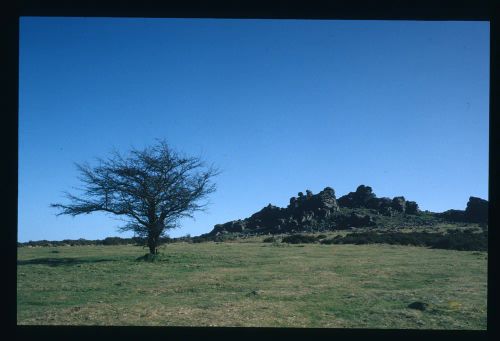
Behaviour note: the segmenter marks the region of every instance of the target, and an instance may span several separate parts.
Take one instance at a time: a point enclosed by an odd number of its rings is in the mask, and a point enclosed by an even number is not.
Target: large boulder
[[[467,206],[465,210],[465,216],[467,220],[471,222],[482,223],[488,223],[488,201],[480,198],[471,196],[468,201]]]
[[[483,199],[471,196],[468,201],[467,206],[465,210],[459,210],[451,209],[441,213],[437,213],[436,215],[441,218],[448,221],[459,222],[488,223],[488,201]]]
[[[307,212],[314,212],[320,209],[332,212],[338,211],[338,206],[337,201],[335,196],[335,192],[331,187],[327,187],[315,195],[309,190],[306,190],[306,195],[304,196],[300,191],[297,198],[294,197],[290,198],[290,203],[287,208],[288,212],[295,217],[299,217]]]
[[[250,219],[259,219],[263,221],[276,220],[282,217],[283,216],[283,212],[281,208],[270,204],[269,205],[265,207],[256,213],[251,216]]]
[[[246,225],[246,221],[242,220],[235,220],[237,221],[232,221],[222,224],[216,224],[213,230],[209,233],[215,235],[219,233],[230,232],[243,232],[245,229]]]
[[[349,208],[353,208],[368,207],[368,203],[377,196],[373,192],[371,186],[359,185],[355,192],[351,192],[344,196],[340,197],[337,201],[339,206],[347,207]]]
[[[387,197],[383,197],[378,199],[378,212],[385,216],[392,216],[397,212],[392,208],[393,204],[393,199]]]
[[[333,211],[338,211],[338,206],[336,198],[334,189],[330,187],[325,187],[322,191],[317,194],[317,197],[320,204],[319,203],[319,208],[320,208]]]
[[[391,207],[396,211],[399,212],[404,212],[406,208],[406,201],[404,197],[402,196],[398,196],[400,197],[395,197],[393,198]]]
[[[408,214],[415,214],[419,213],[419,209],[418,204],[414,201],[406,201],[405,213]]]

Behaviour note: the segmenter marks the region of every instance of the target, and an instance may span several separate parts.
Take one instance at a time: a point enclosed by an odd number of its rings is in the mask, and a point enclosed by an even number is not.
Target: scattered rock
[[[429,304],[423,302],[415,301],[417,302],[410,303],[408,306],[408,308],[414,309],[422,311],[425,311],[429,306]]]

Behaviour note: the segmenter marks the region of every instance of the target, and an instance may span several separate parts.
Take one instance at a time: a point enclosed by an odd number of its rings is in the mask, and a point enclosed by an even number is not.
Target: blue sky
[[[316,193],[327,186],[334,187],[338,198],[362,184],[369,185],[379,197],[402,195],[419,203],[421,209],[439,212],[450,208],[464,209],[470,195],[488,199],[489,26],[487,22],[360,21],[79,18],[22,17],[20,25],[19,142],[19,188],[18,239],[22,242],[30,240],[97,239],[118,235],[125,237],[133,234],[120,234],[115,230],[123,222],[101,213],[76,217],[56,216],[49,203],[65,201],[62,192],[79,186],[74,162],[92,162],[97,157],[106,157],[113,148],[125,152],[132,147],[142,148],[163,137],[174,149],[214,162],[223,172],[216,178],[217,192],[211,195],[209,210],[181,223],[183,228],[171,231],[170,236],[193,235],[209,232],[215,224],[247,217],[268,204],[286,206],[290,197],[308,189]]]

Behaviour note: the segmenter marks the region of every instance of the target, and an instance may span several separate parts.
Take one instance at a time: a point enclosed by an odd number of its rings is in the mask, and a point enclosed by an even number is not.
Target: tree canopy
[[[146,238],[151,253],[156,255],[159,240],[167,230],[176,227],[180,218],[193,216],[194,212],[204,210],[208,203],[205,199],[217,188],[212,181],[219,171],[212,166],[208,166],[198,157],[188,157],[173,150],[164,140],[160,140],[156,145],[139,150],[133,148],[126,157],[116,151],[107,159],[98,158],[98,165],[93,167],[87,163],[75,164],[80,174],[79,179],[83,185],[82,192],[79,196],[65,192],[69,204],[55,203],[50,205],[61,211],[56,215],[78,215],[101,211],[124,217],[127,223],[119,231],[133,231],[137,236]]]

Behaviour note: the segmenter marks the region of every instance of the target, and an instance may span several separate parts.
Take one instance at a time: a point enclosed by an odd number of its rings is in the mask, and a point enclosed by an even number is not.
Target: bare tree
[[[78,215],[101,211],[124,217],[127,223],[119,231],[134,231],[137,236],[145,238],[150,254],[157,254],[160,240],[167,230],[176,227],[180,217],[193,217],[193,213],[205,209],[208,202],[199,202],[215,190],[215,185],[210,180],[219,173],[213,166],[206,167],[200,158],[183,156],[172,150],[165,141],[160,140],[157,145],[142,150],[132,149],[129,156],[125,158],[119,153],[115,151],[109,159],[98,159],[100,166],[92,167],[87,164],[76,164],[80,175],[79,179],[84,185],[83,192],[79,197],[66,192],[66,197],[70,200],[69,204],[51,204],[51,206],[60,209],[59,215]]]

